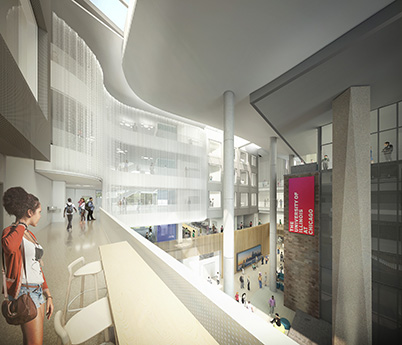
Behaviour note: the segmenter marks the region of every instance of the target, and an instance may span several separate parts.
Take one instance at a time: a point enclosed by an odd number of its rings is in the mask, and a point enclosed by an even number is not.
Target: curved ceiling
[[[269,151],[269,136],[278,136],[275,132],[250,104],[249,94],[278,77],[393,1],[389,0],[338,0],[279,1],[257,0],[250,2],[242,0],[213,0],[193,1],[171,0],[137,0],[134,15],[128,19],[123,55],[123,38],[108,27],[81,6],[87,0],[52,0],[52,9],[83,38],[97,57],[103,69],[105,86],[114,97],[123,103],[163,116],[180,117],[223,130],[223,93],[230,89],[236,94],[235,121],[235,134],[256,144]],[[285,155],[293,151],[280,139],[277,153]],[[309,138],[310,146],[298,154],[314,152],[316,148],[315,138]]]
[[[269,136],[276,135],[249,103],[249,94],[283,74],[392,2],[388,0],[349,0],[329,1],[315,0],[305,1],[225,0],[184,1],[180,0],[137,0],[130,28],[125,37],[125,49],[122,62],[125,76],[132,90],[143,100],[161,109],[222,129],[223,125],[223,93],[227,90],[232,90],[236,96],[235,121],[235,133],[263,147],[267,147]]]

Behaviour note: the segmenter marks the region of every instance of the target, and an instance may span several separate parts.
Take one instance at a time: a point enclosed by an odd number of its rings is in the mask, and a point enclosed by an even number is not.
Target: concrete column
[[[182,243],[183,237],[183,232],[182,227],[183,229],[183,223],[179,223],[177,227],[177,239],[178,243]]]
[[[372,344],[372,303],[371,248],[371,233],[370,158],[369,154],[370,142],[370,87],[353,87],[347,90],[333,101],[333,192],[332,254],[333,266],[332,281],[332,322],[333,344]]]
[[[52,218],[52,222],[64,222],[65,220],[63,216],[64,209],[67,202],[66,197],[66,183],[63,181],[52,181],[52,206],[56,206],[57,207],[57,211],[53,214]]]
[[[253,218],[253,226],[257,226],[258,225],[259,217],[258,218],[259,214],[258,213],[254,213]]]
[[[224,260],[223,264],[224,282],[224,292],[233,298],[234,296],[234,94],[231,90],[224,93],[224,174],[223,193],[224,197],[223,206],[224,225],[223,248],[223,254]]]
[[[288,174],[292,173],[291,172],[291,167],[294,166],[294,160],[295,156],[293,154],[289,154],[289,158],[287,159],[289,159],[288,170]]]
[[[277,235],[277,174],[276,170],[277,158],[277,137],[271,137],[270,140],[270,235],[269,239],[270,243],[270,262],[269,285],[271,292],[276,292],[276,275],[277,257],[276,253]]]

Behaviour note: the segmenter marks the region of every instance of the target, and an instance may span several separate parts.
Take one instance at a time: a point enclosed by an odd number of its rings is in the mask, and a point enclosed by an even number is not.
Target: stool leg
[[[94,277],[95,283],[95,292],[96,300],[100,299],[99,298],[98,287],[97,276],[95,273]]]
[[[68,285],[66,295],[65,303],[63,311],[63,314],[62,321],[64,325],[66,322],[66,317],[68,306],[70,294],[72,279],[71,274],[69,278]]]
[[[80,304],[80,308],[83,308],[84,293],[85,287],[85,276],[82,276],[81,281],[81,287]]]
[[[104,331],[105,342],[109,342],[110,341],[109,328],[106,328]]]

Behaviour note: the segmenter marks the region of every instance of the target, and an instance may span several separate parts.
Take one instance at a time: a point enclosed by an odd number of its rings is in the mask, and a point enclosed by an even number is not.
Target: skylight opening
[[[118,27],[124,32],[124,30],[126,19],[128,7],[130,0],[89,0],[101,11]]]

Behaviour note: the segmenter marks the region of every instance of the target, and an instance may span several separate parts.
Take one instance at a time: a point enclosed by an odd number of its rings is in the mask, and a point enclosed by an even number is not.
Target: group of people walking
[[[241,297],[241,302],[243,306],[251,312],[254,312],[254,308],[250,301],[246,299],[246,293],[243,293]],[[235,299],[236,301],[240,303],[240,297],[238,292],[236,292]]]
[[[85,200],[82,196],[78,202],[78,211],[77,209],[73,203],[71,198],[68,198],[66,205],[64,209],[63,215],[64,219],[67,215],[68,224],[67,225],[67,231],[71,231],[72,227],[72,223],[73,215],[74,212],[79,212],[80,216],[80,222],[85,222],[85,215],[87,211],[87,221],[91,221],[96,220],[93,216],[93,213],[95,208],[92,197],[89,198],[87,202]]]

